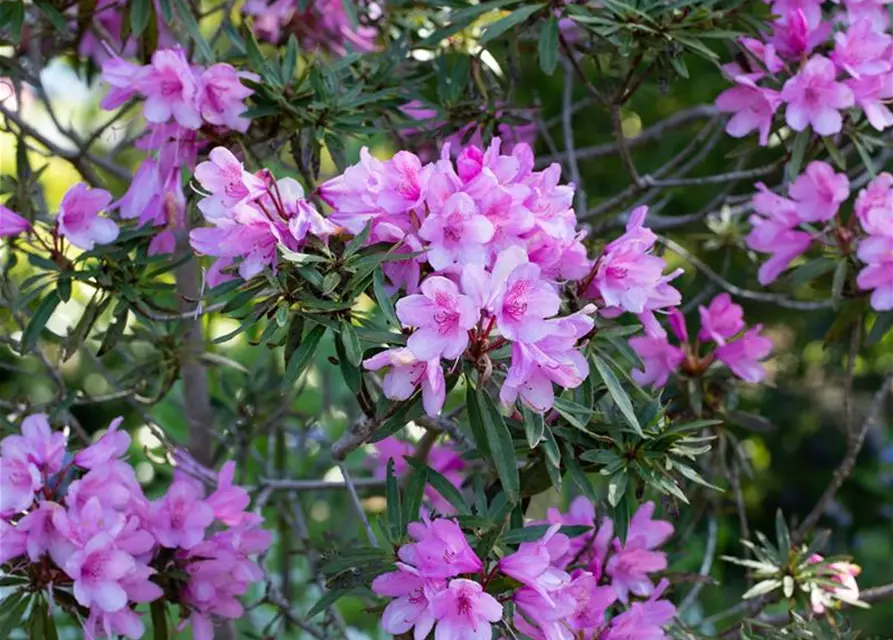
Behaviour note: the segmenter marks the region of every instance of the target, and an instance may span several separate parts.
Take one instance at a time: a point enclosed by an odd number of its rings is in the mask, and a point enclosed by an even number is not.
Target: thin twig
[[[362,523],[371,546],[378,547],[378,543],[377,538],[370,524],[358,495],[356,488],[352,480],[346,467],[343,463],[339,463],[338,466],[341,472],[345,482],[355,510]]]
[[[702,579],[708,576],[714,560],[716,547],[718,530],[716,514],[712,513],[708,521],[708,538],[703,560],[698,574]],[[704,581],[699,581],[693,586],[684,599],[677,610],[677,616],[681,615],[683,612],[695,603],[704,585]]]

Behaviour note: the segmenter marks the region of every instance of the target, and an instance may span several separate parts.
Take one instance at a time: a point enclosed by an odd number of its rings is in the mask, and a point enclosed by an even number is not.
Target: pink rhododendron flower
[[[684,359],[684,352],[677,347],[670,345],[665,337],[651,337],[644,336],[630,338],[629,344],[643,362],[645,370],[633,369],[632,374],[633,379],[640,385],[650,385],[657,389],[665,386],[670,375],[678,369]]]
[[[870,302],[873,308],[878,311],[887,311],[893,309],[893,235],[871,236],[860,242],[857,252],[858,258],[868,265],[858,274],[857,283],[862,290],[872,290]]]
[[[732,302],[731,297],[728,293],[723,293],[716,296],[707,307],[699,306],[699,313],[701,321],[701,329],[698,335],[699,340],[705,341],[712,340],[722,346],[727,339],[731,338],[738,334],[745,326],[742,307]]]
[[[57,473],[62,467],[66,444],[66,437],[62,432],[52,432],[46,413],[28,415],[22,422],[21,427],[22,435],[8,435],[0,444],[0,449],[4,458],[23,458],[37,467],[44,477]]]
[[[810,17],[809,13],[800,8],[789,10],[781,14],[782,19],[773,24],[773,34],[771,43],[782,57],[793,60],[797,60],[811,52],[828,38],[831,31],[831,24]]]
[[[455,359],[461,356],[468,343],[467,331],[473,327],[478,319],[478,311],[471,299],[467,296],[461,294],[455,283],[441,276],[431,276],[420,285],[420,293],[402,298],[396,305],[396,313],[403,325],[418,328],[410,337],[407,343],[408,348],[414,356],[420,360],[428,361],[443,357],[447,359]]]
[[[835,64],[855,78],[859,78],[865,75],[869,76],[887,73],[893,68],[893,63],[890,59],[890,47],[893,42],[893,38],[886,34],[875,30],[869,19],[861,19],[851,24],[847,32],[839,32],[834,35],[835,48],[830,57]]]
[[[400,564],[397,571],[380,575],[374,579],[371,585],[372,591],[378,595],[395,598],[387,606],[382,615],[381,626],[388,633],[396,635],[403,634],[414,628],[413,635],[414,640],[424,640],[434,626],[435,620],[430,608],[430,598],[446,588],[446,581],[421,578],[413,568]]]
[[[219,63],[211,66],[202,72],[200,79],[199,107],[202,118],[207,122],[213,125],[225,126],[235,131],[245,133],[250,125],[250,119],[243,117],[242,113],[246,110],[244,99],[253,94],[253,90],[240,83],[242,78],[257,81],[261,78],[255,74],[247,72],[238,72],[229,64]]]
[[[556,535],[562,524],[557,523],[550,526],[545,535],[539,541],[521,543],[517,551],[502,558],[499,563],[499,570],[505,574],[537,592],[549,606],[554,606],[554,602],[550,596],[551,592],[570,582],[570,576],[563,571],[552,566],[550,550],[547,544],[554,538],[558,538],[564,545],[568,544],[567,537],[560,534]],[[563,556],[567,549],[558,548],[551,551],[558,557]]]
[[[135,96],[137,92],[136,83],[141,67],[116,56],[108,59],[102,63],[101,79],[110,85],[111,89],[102,99],[99,104],[102,109],[112,110],[124,104]]]
[[[620,601],[627,603],[630,593],[642,596],[649,596],[655,588],[647,574],[663,570],[667,567],[666,554],[654,550],[665,542],[673,532],[673,527],[669,522],[652,519],[655,506],[653,502],[646,502],[639,507],[630,522],[626,541],[622,546],[618,538],[614,542],[615,552],[608,560],[606,567],[607,574],[612,577],[612,585]]]
[[[893,112],[887,105],[893,96],[893,74],[887,73],[878,75],[847,79],[846,84],[853,92],[857,106],[863,110],[868,121],[876,130],[881,131],[893,126]]]
[[[421,385],[423,402],[426,413],[430,416],[435,417],[440,414],[446,395],[446,384],[440,362],[439,357],[428,361],[418,360],[408,348],[386,350],[367,359],[363,363],[364,368],[375,371],[385,367],[391,367],[383,380],[383,390],[386,397],[393,400],[407,400]]]
[[[840,132],[842,125],[840,110],[854,106],[853,92],[846,85],[836,81],[836,69],[831,61],[820,55],[813,55],[798,73],[786,82],[781,93],[782,100],[787,103],[785,116],[788,124],[794,131],[804,131],[809,125],[820,135],[832,135]]]
[[[893,216],[889,215],[893,208],[893,174],[885,172],[875,177],[865,188],[860,191],[854,205],[854,211],[864,231],[870,235],[893,235]]]
[[[400,560],[416,569],[419,575],[424,578],[441,579],[449,578],[465,573],[475,573],[481,570],[482,563],[472,550],[458,524],[453,520],[446,518],[430,519],[423,514],[423,521],[410,523],[408,529],[409,534],[416,542],[402,546],[398,553]]]
[[[745,37],[741,37],[738,42],[744,47],[763,64],[768,72],[773,74],[781,71],[784,67],[784,63],[778,55],[774,44],[769,43],[765,43],[755,38]]]
[[[250,502],[250,497],[247,491],[243,488],[233,484],[235,469],[235,461],[228,461],[221,467],[218,477],[218,485],[216,490],[203,502],[212,509],[214,518],[230,526],[236,526],[245,520],[245,510]]]
[[[74,582],[74,595],[79,604],[85,607],[95,607],[104,612],[115,612],[125,607],[127,602],[127,594],[121,584],[135,568],[136,564],[132,556],[115,548],[112,537],[107,534],[102,533],[93,537],[82,550],[75,551],[66,562],[64,569]]]
[[[778,92],[771,89],[760,87],[756,84],[757,75],[737,75],[733,78],[737,85],[722,92],[717,98],[715,104],[720,111],[734,114],[727,123],[726,130],[729,135],[736,138],[741,138],[754,131],[759,131],[759,143],[763,146],[767,145],[774,115],[782,101]]]
[[[82,468],[93,469],[106,465],[110,461],[121,457],[127,452],[131,440],[129,434],[125,431],[117,431],[123,422],[123,417],[118,417],[111,422],[106,432],[96,442],[75,455],[74,463]]]
[[[480,584],[469,580],[456,578],[450,581],[448,587],[433,596],[430,601],[430,610],[436,621],[435,640],[489,640],[492,636],[492,623],[498,622],[502,616],[503,607],[495,598],[484,591]]]
[[[430,243],[426,258],[435,270],[442,270],[452,265],[484,264],[487,256],[482,247],[493,237],[494,229],[490,221],[479,212],[473,198],[462,192],[451,195],[444,204],[442,213],[429,215],[423,223],[419,231],[419,236]]]
[[[209,153],[209,160],[198,165],[194,173],[197,180],[213,197],[201,199],[198,206],[208,218],[218,218],[226,216],[228,211],[236,208],[246,201],[259,198],[265,191],[265,185],[262,179],[244,170],[242,163],[225,147],[216,147]]]
[[[181,48],[177,48],[156,50],[152,55],[151,64],[141,69],[135,80],[135,86],[146,99],[142,110],[147,121],[154,123],[165,123],[172,117],[182,126],[191,129],[201,128],[202,121],[199,109],[200,86]]]
[[[849,182],[847,177],[844,173],[837,174],[829,164],[821,161],[813,161],[808,164],[804,172],[793,181],[788,190],[789,195],[796,203],[796,210],[798,218],[804,222],[823,222],[832,219],[836,214],[841,203],[849,197]]]
[[[568,525],[595,526],[595,508],[591,501],[584,496],[577,496],[571,503],[566,513],[562,513],[556,508],[552,507],[548,508],[546,518],[547,522],[554,524]],[[551,538],[556,542],[550,545],[551,540],[546,542],[549,547],[549,554],[552,559],[552,564],[560,568],[564,568],[573,560],[578,558],[585,563],[586,559],[580,556],[585,549],[592,549],[592,542],[595,532],[590,532],[585,534],[567,539],[566,549],[563,541],[558,538]]]
[[[0,564],[5,564],[14,559],[25,554],[26,550],[27,536],[26,532],[20,530],[17,526],[10,523],[0,517]]]
[[[31,228],[30,222],[3,205],[0,205],[0,237],[13,237],[27,231]]]
[[[204,539],[206,529],[214,521],[214,512],[211,506],[203,501],[192,482],[175,481],[162,499],[153,502],[150,511],[150,525],[152,533],[162,546],[170,548],[192,549]]]
[[[61,203],[57,218],[58,232],[72,244],[84,250],[92,250],[96,244],[107,244],[112,242],[118,237],[119,229],[114,221],[98,216],[101,211],[107,209],[112,200],[111,193],[102,189],[89,189],[85,183],[77,183],[66,191]]]
[[[32,504],[35,494],[43,485],[38,468],[24,457],[11,457],[4,453],[0,458],[0,517],[8,517],[18,512],[24,511]]]
[[[860,591],[855,578],[861,574],[861,567],[849,562],[836,562],[831,564],[825,569],[821,569],[818,576],[840,584],[840,587],[830,587],[823,585],[816,585],[810,591],[810,603],[814,613],[823,614],[828,608],[837,607],[842,602],[851,604],[859,602]],[[820,554],[813,554],[809,559],[810,564],[821,563],[824,559]]]
[[[665,578],[653,591],[646,602],[633,602],[628,610],[620,614],[612,620],[609,628],[600,636],[600,640],[663,640],[670,637],[662,631],[662,627],[670,622],[676,614],[676,607],[667,600],[659,600],[669,583]]]
[[[747,382],[756,383],[761,381],[765,376],[765,368],[759,363],[769,355],[772,349],[772,341],[761,335],[762,325],[756,325],[743,334],[740,338],[719,347],[716,351],[716,357],[732,370],[735,375]]]
[[[776,280],[795,258],[803,254],[812,242],[809,233],[793,230],[800,222],[796,204],[792,200],[773,194],[763,183],[757,183],[759,192],[753,199],[754,209],[758,215],[751,216],[750,221],[754,228],[746,238],[747,246],[757,251],[773,254],[771,258],[761,266],[758,275],[759,283],[765,286]]]

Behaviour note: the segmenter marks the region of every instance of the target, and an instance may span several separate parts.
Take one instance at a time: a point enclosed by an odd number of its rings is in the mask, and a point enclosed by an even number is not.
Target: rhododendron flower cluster
[[[151,241],[149,255],[172,253],[175,247],[174,230],[184,226],[186,199],[182,186],[181,171],[183,167],[194,169],[199,150],[204,144],[200,130],[223,133],[229,130],[245,133],[251,121],[241,115],[246,109],[244,102],[254,91],[242,84],[242,79],[258,80],[258,76],[248,72],[237,71],[230,64],[220,63],[204,68],[190,63],[179,46],[155,51],[149,64],[140,66],[116,56],[103,63],[102,79],[112,87],[100,104],[104,109],[114,109],[135,97],[143,98],[143,114],[149,125],[149,131],[137,141],[137,147],[155,153],[144,160],[134,176],[126,193],[115,205],[123,219],[138,219],[139,224],[165,228]]]
[[[575,281],[583,295],[603,305],[605,315],[615,316],[625,311],[639,314],[651,331],[660,331],[652,312],[679,303],[679,294],[666,283],[675,275],[663,276],[664,260],[650,254],[657,237],[643,226],[647,209],[641,207],[633,214],[626,235],[609,244],[594,262],[587,258],[572,206],[574,185],[559,185],[560,167],[556,164],[542,171],[533,171],[534,157],[528,144],[515,144],[510,154],[503,154],[499,137],[485,151],[471,144],[452,157],[450,145],[445,145],[438,161],[427,164],[405,150],[382,162],[363,149],[360,162],[321,186],[318,194],[335,210],[328,219],[355,236],[369,226],[368,243],[395,242],[420,255],[382,265],[392,288],[410,294],[397,301],[395,313],[404,327],[414,329],[406,347],[383,352],[365,361],[366,368],[374,370],[390,367],[384,382],[387,397],[405,400],[421,385],[426,412],[437,415],[446,395],[442,360],[455,361],[463,356],[486,367],[490,352],[510,343],[512,359],[499,397],[508,406],[518,398],[538,412],[553,406],[554,384],[574,389],[588,376],[588,364],[576,346],[593,328],[594,304],[562,317],[560,290]]]
[[[213,617],[236,619],[243,614],[238,598],[263,575],[250,556],[268,549],[270,535],[259,527],[263,518],[245,511],[250,501],[247,491],[233,484],[234,462],[225,463],[219,475],[217,489],[206,498],[201,484],[178,470],[166,494],[155,500],[146,498],[131,466],[123,458],[131,444],[129,435],[119,429],[122,419],[116,419],[96,442],[76,453],[68,452],[65,434],[53,431],[45,414],[33,414],[22,420],[21,435],[9,435],[0,442],[0,561],[7,575],[27,577],[33,590],[49,590],[48,599],[82,621],[86,637],[142,637],[146,630],[135,605],[164,598],[181,608],[184,625],[191,622],[195,639],[213,639]]]
[[[312,0],[303,3],[298,0],[249,0],[242,6],[242,13],[253,17],[252,29],[260,38],[275,43],[287,38],[289,33],[295,33],[302,47],[309,50],[322,49],[341,55],[351,51],[375,51],[378,29],[366,24],[356,24],[346,10],[343,0]],[[369,17],[381,13],[380,7],[373,4],[366,9]],[[363,13],[363,3],[355,3],[360,5],[358,13]]]
[[[771,3],[775,19],[761,39],[744,38],[740,41],[748,56],[746,64],[733,63],[724,67],[726,74],[736,85],[720,94],[715,104],[721,111],[734,114],[727,124],[727,132],[734,137],[742,137],[758,130],[760,145],[767,145],[776,112],[783,107],[785,123],[795,131],[812,130],[823,137],[841,132],[845,111],[855,108],[863,112],[872,127],[881,131],[893,125],[893,113],[886,104],[893,96],[893,39],[890,34],[890,18],[882,0],[845,0],[825,8],[822,0],[807,0],[800,2],[778,1]]]
[[[647,336],[630,338],[630,345],[644,363],[644,370],[635,370],[631,373],[635,381],[643,385],[651,385],[656,388],[665,386],[670,375],[681,369],[684,374],[694,376],[702,374],[716,360],[726,365],[734,375],[747,382],[758,383],[765,377],[765,370],[761,363],[771,352],[773,342],[761,334],[762,326],[757,325],[748,329],[743,319],[743,308],[732,302],[729,294],[723,293],[715,297],[707,307],[699,306],[701,328],[694,343],[690,341],[684,317],[678,309],[671,310],[669,318],[671,333],[680,342],[679,347],[670,343],[668,336]],[[700,353],[700,346],[712,344],[712,348],[705,354]]]
[[[372,444],[374,455],[369,460],[374,470],[374,478],[386,479],[389,459],[394,461],[393,473],[397,478],[402,477],[411,470],[407,459],[415,456],[415,445],[392,436]],[[451,445],[434,443],[427,453],[425,461],[428,466],[442,475],[454,486],[460,488],[463,480],[466,463]],[[442,514],[449,514],[454,509],[440,493],[430,485],[425,486],[425,495],[433,508]]]
[[[853,243],[857,242],[856,256],[865,264],[856,281],[861,290],[872,291],[871,306],[877,310],[893,310],[893,176],[885,172],[874,178],[857,196],[850,221],[845,223],[840,206],[849,199],[851,191],[848,178],[823,161],[813,161],[788,187],[788,197],[781,196],[760,183],[756,185],[759,191],[753,198],[754,214],[749,220],[754,227],[746,239],[748,247],[772,255],[759,269],[758,280],[765,285],[775,281],[795,259],[802,255],[815,243],[837,248],[846,254],[850,254]],[[864,235],[856,237],[859,227]]]
[[[392,598],[380,621],[385,632],[396,634],[412,631],[414,638],[421,640],[433,629],[438,640],[491,639],[494,623],[501,620],[505,610],[501,603],[511,599],[515,606],[514,629],[535,640],[568,640],[572,638],[666,638],[663,628],[675,616],[675,606],[661,598],[668,584],[664,579],[656,586],[649,575],[667,569],[666,554],[657,550],[673,532],[671,523],[653,519],[654,503],[646,502],[633,515],[625,542],[613,535],[613,522],[606,517],[597,525],[594,507],[585,497],[577,497],[566,514],[550,508],[548,530],[538,540],[523,543],[491,563],[485,563],[473,550],[458,523],[450,518],[423,519],[408,526],[412,542],[399,547],[397,571],[381,575],[371,584],[374,593]],[[589,531],[572,539],[559,531],[565,525],[584,525]],[[511,581],[495,580],[500,575]]]

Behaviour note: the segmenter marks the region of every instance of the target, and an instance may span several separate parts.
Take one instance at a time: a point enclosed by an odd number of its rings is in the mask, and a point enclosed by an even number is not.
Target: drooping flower
[[[408,348],[386,350],[367,359],[363,363],[364,368],[374,371],[387,367],[391,367],[383,380],[383,390],[386,397],[393,400],[407,400],[421,385],[423,402],[426,413],[434,418],[439,415],[445,400],[446,392],[446,385],[439,357],[433,360],[425,361],[417,359]]]
[[[699,306],[699,311],[701,322],[701,329],[697,337],[703,341],[712,340],[720,345],[724,345],[726,340],[738,334],[745,326],[742,307],[732,302],[731,297],[728,293],[721,293],[712,300],[708,307]]]
[[[684,359],[684,353],[680,348],[670,345],[666,337],[637,337],[630,338],[629,344],[643,362],[644,370],[636,369],[632,370],[632,377],[640,385],[650,385],[657,389],[665,386],[669,376],[677,370]]]
[[[7,207],[0,205],[0,237],[13,237],[29,230],[31,226],[29,221],[17,214]]]
[[[796,75],[786,81],[781,93],[782,100],[787,103],[785,115],[788,125],[795,131],[803,131],[810,125],[819,135],[832,135],[838,133],[843,125],[840,110],[854,106],[853,92],[844,84],[836,81],[836,68],[831,61],[820,55],[813,55]]]
[[[433,579],[446,579],[465,573],[475,573],[481,570],[482,563],[468,543],[462,530],[454,520],[447,518],[439,518],[431,520],[424,514],[422,521],[410,523],[408,529],[409,534],[416,542],[404,545],[399,550],[398,555],[401,561],[415,568],[421,577]]]
[[[796,212],[799,219],[804,222],[822,222],[830,220],[836,215],[840,205],[849,197],[849,181],[845,173],[836,173],[831,165],[822,161],[813,161],[808,164],[804,172],[796,178],[790,186],[788,191],[789,195],[796,203]]]
[[[642,596],[649,596],[655,588],[647,574],[666,569],[667,563],[666,554],[654,550],[667,540],[674,530],[669,522],[652,519],[655,506],[653,502],[645,502],[637,510],[630,522],[626,541],[622,546],[618,538],[614,542],[615,551],[606,564],[606,573],[612,577],[612,585],[620,601],[627,603],[630,593]]]
[[[741,74],[734,77],[737,86],[725,90],[717,98],[715,104],[719,111],[733,114],[726,126],[727,133],[736,138],[741,138],[754,131],[759,131],[759,143],[763,146],[767,145],[774,115],[781,103],[781,98],[778,92],[767,88],[761,87],[756,84],[755,74],[747,75]]]
[[[229,64],[219,63],[211,66],[202,72],[200,79],[199,107],[202,118],[212,125],[225,126],[235,131],[246,133],[251,121],[242,115],[246,109],[244,99],[253,94],[253,90],[242,84],[240,79],[260,80],[258,75],[247,72],[238,72]]]
[[[135,80],[135,86],[146,99],[142,110],[147,121],[154,123],[165,123],[172,117],[182,126],[191,129],[201,128],[202,121],[199,109],[199,84],[181,47],[170,49],[162,49],[154,51],[150,64],[140,70]]]
[[[92,250],[96,244],[107,244],[113,242],[118,236],[119,230],[117,224],[108,218],[100,217],[100,212],[107,209],[112,200],[111,193],[102,189],[89,189],[85,183],[78,183],[68,189],[63,197],[57,217],[58,233],[72,244],[84,250]]]

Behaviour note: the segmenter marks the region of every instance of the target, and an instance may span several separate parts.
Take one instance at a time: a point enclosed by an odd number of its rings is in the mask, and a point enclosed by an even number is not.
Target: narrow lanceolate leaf
[[[608,498],[609,504],[613,507],[617,507],[626,492],[628,481],[626,470],[622,470],[611,476],[608,486]]]
[[[795,136],[792,148],[791,157],[786,167],[786,173],[789,180],[792,180],[798,176],[802,168],[808,145],[810,141],[810,129],[806,129]]]
[[[424,469],[428,483],[462,515],[470,515],[471,512],[462,495],[456,487],[443,475],[427,466],[422,462],[414,458],[406,458],[406,461],[415,469]]]
[[[427,483],[427,472],[425,467],[420,467],[413,470],[410,476],[404,493],[403,508],[403,517],[400,535],[404,535],[408,523],[419,519],[419,515],[424,493],[425,487]]]
[[[534,449],[543,437],[545,427],[543,414],[530,410],[526,405],[522,407],[522,414],[524,422],[525,432],[529,448]]]
[[[299,347],[295,350],[287,364],[286,371],[283,380],[283,386],[289,386],[294,383],[312,362],[317,350],[319,343],[326,331],[326,327],[318,325],[311,329],[303,339]]]
[[[564,460],[569,475],[571,479],[584,494],[595,503],[599,501],[599,497],[593,487],[586,474],[576,459],[571,445],[566,441],[564,441]]]
[[[52,3],[47,0],[35,0],[34,3],[41,12],[56,30],[64,34],[68,29],[67,20]]]
[[[742,595],[742,599],[749,599],[770,593],[782,585],[782,581],[777,579],[770,579],[758,583]]]
[[[130,7],[130,24],[132,36],[139,37],[148,25],[153,8],[151,0],[133,0]]]
[[[399,327],[400,323],[396,315],[394,305],[386,290],[383,270],[377,268],[373,274],[373,288],[376,301],[384,316],[387,322],[393,326]]]
[[[177,15],[178,19],[182,21],[190,37],[195,43],[203,62],[211,63],[215,57],[208,43],[201,34],[198,23],[187,1],[188,0],[171,0],[173,8]]]
[[[552,75],[556,67],[558,59],[559,33],[559,27],[557,18],[553,15],[546,21],[541,32],[538,48],[539,63],[542,70],[548,75]]]
[[[511,501],[516,502],[520,495],[520,481],[515,453],[511,435],[505,422],[489,395],[478,389],[476,394],[481,413],[485,433],[491,450],[493,462],[504,490]]]
[[[401,502],[400,493],[394,471],[394,461],[392,457],[387,462],[386,479],[386,504],[388,524],[392,531],[399,534],[402,530],[403,526],[403,512],[401,506]]]
[[[361,365],[363,352],[359,338],[353,326],[347,321],[341,322],[341,329],[340,338],[349,363],[355,367]]]
[[[537,3],[517,9],[507,16],[491,24],[479,41],[483,44],[501,35],[513,27],[523,22],[543,7],[544,3]]]
[[[631,400],[614,373],[608,364],[597,355],[592,355],[592,361],[602,379],[606,385],[608,391],[617,407],[630,426],[640,435],[643,435],[642,429],[636,416]]]
[[[60,302],[59,294],[54,291],[49,294],[41,301],[30,320],[22,335],[20,349],[23,356],[33,350],[36,345],[40,335],[51,316]]]

